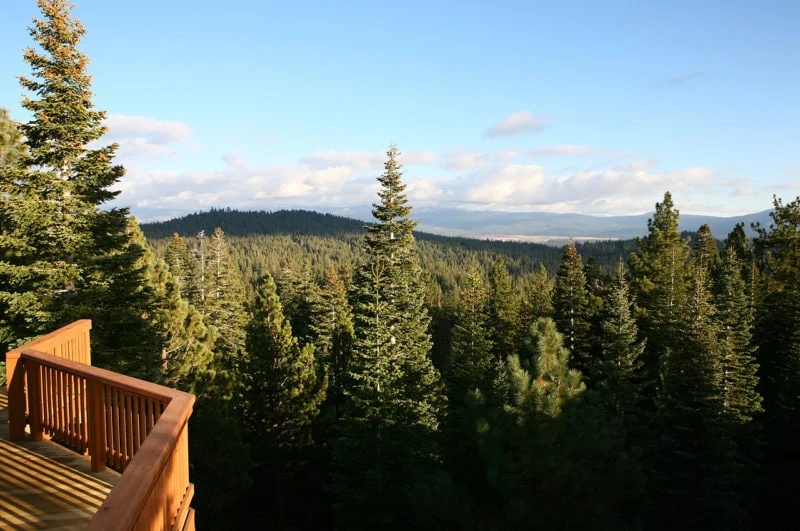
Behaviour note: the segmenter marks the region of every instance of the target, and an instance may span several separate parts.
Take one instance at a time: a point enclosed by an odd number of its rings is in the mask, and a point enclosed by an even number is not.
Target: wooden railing
[[[81,453],[88,450],[93,470],[100,471],[107,467],[122,471],[122,476],[93,518],[89,529],[194,529],[193,511],[190,507],[194,487],[189,481],[188,458],[188,422],[194,403],[194,395],[90,366],[89,336],[90,321],[80,321],[7,353],[10,434],[12,439],[23,439],[27,424],[32,439],[39,440],[46,436]]]

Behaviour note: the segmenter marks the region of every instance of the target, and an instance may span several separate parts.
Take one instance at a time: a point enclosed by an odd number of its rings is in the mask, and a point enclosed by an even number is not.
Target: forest
[[[31,120],[19,124],[0,112],[0,352],[79,318],[92,318],[93,364],[196,394],[197,401],[190,422],[190,466],[198,528],[507,530],[512,529],[756,529],[766,521],[796,522],[800,514],[793,486],[800,468],[800,199],[787,202],[775,197],[769,226],[738,224],[729,234],[715,235],[705,224],[689,237],[678,230],[680,214],[669,191],[656,205],[644,237],[626,242],[570,243],[562,248],[416,234],[398,147],[389,146],[370,224],[309,212],[248,213],[222,209],[141,227],[128,209],[108,207],[126,170],[113,162],[117,145],[102,145],[105,113],[94,108],[86,57],[77,48],[84,30],[64,0],[39,0],[43,15],[30,32],[39,48],[24,52],[33,74],[20,78]]]

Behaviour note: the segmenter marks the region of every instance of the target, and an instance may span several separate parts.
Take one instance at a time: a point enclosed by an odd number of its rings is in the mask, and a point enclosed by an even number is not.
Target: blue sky
[[[88,29],[81,48],[90,58],[97,106],[108,111],[109,140],[121,143],[118,158],[128,169],[119,198],[143,220],[224,206],[261,209],[310,208],[338,211],[361,210],[375,198],[374,177],[380,173],[386,147],[393,142],[401,149],[412,205],[467,209],[625,214],[649,211],[669,188],[681,212],[731,215],[770,208],[772,194],[792,200],[800,189],[800,31],[800,1],[548,2],[514,1],[294,2],[166,0],[126,2],[75,0],[74,14]],[[31,42],[27,29],[38,8],[33,0],[11,0],[0,18],[0,104],[24,122],[16,76],[30,72],[20,55]]]

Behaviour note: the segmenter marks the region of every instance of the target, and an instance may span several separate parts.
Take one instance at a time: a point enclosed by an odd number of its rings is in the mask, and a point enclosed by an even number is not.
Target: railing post
[[[91,348],[90,331],[92,327],[92,324],[91,320],[85,320],[87,323],[87,328],[84,333],[85,357],[85,363],[88,365],[92,365],[91,360]]]
[[[106,420],[104,404],[104,383],[87,378],[87,387],[88,395],[87,399],[88,419],[88,440],[89,451],[91,458],[91,466],[93,472],[100,472],[106,469]]]
[[[31,439],[34,441],[40,441],[43,439],[42,416],[42,396],[40,382],[40,365],[30,360],[26,362],[26,369],[28,384],[28,394],[27,396],[28,402]]]
[[[21,352],[17,350],[6,353],[6,360],[7,382],[8,394],[9,438],[12,440],[22,440],[25,436],[26,415],[25,378],[25,372],[24,363],[21,359]]]

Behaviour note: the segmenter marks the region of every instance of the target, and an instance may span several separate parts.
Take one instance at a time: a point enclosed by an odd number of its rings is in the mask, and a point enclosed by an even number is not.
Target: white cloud
[[[192,136],[192,130],[188,125],[181,122],[160,120],[152,117],[111,114],[107,118],[105,123],[108,130],[102,141],[103,143],[114,142],[119,144],[119,156],[123,158],[153,158],[170,157],[177,153],[176,145],[190,141]]]
[[[382,170],[386,157],[386,153],[377,151],[339,151],[331,150],[326,152],[319,152],[300,158],[300,163],[316,168],[326,168],[332,166],[349,166],[355,171],[367,171]],[[419,152],[412,151],[410,152],[402,152],[399,159],[402,165],[425,165],[433,163],[438,159],[435,152],[431,151]]]
[[[386,156],[380,152],[366,151],[332,151],[314,153],[310,155],[303,157],[299,160],[300,163],[315,168],[326,168],[332,166],[340,166],[345,165],[353,168],[357,171],[376,170],[382,168]]]
[[[750,196],[757,195],[757,190],[752,187],[743,187],[739,188],[736,188],[728,194],[732,197]]]
[[[222,159],[227,165],[235,167],[244,167],[245,163],[243,159],[244,155],[244,152],[236,150],[223,154]]]
[[[601,155],[606,154],[605,150],[598,149],[585,145],[555,145],[551,146],[541,146],[529,149],[526,153],[531,157],[562,157],[588,155]]]
[[[486,166],[488,162],[488,155],[481,153],[477,153],[465,150],[455,150],[445,154],[443,165],[445,169],[462,171],[473,170]]]
[[[500,204],[513,204],[535,195],[545,183],[545,169],[535,165],[525,165],[509,164],[490,174],[479,179],[480,182],[473,185],[466,194],[466,199],[475,203]]]
[[[529,110],[525,110],[512,113],[489,128],[485,132],[485,136],[490,137],[496,137],[513,136],[541,130],[552,122],[552,118],[542,115],[536,115]]]
[[[493,157],[495,162],[500,163],[504,163],[512,161],[520,155],[521,151],[515,148],[507,148],[494,153]]]

